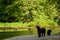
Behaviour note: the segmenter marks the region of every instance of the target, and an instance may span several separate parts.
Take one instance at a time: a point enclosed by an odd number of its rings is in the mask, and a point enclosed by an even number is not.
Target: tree
[[[56,6],[60,4],[56,3],[60,1],[58,0],[0,0],[0,5],[1,3],[0,8],[0,21],[3,22],[23,22],[23,23],[27,22],[25,23],[29,22],[27,23],[32,22],[40,22],[40,24],[45,24],[43,25],[47,24],[45,25],[50,25],[54,24],[54,26],[56,22],[57,23],[54,18],[59,14],[57,14],[58,12],[57,8],[59,8]]]

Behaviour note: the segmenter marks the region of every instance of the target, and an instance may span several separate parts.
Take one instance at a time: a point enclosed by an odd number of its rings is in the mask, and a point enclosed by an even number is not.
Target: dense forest
[[[0,0],[0,22],[6,23],[7,22],[20,22],[25,23],[34,22],[47,25],[60,25],[60,4],[59,0]]]

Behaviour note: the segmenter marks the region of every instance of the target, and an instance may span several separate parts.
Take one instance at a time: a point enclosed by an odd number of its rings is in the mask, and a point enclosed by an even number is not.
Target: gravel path
[[[6,39],[3,40],[60,40],[60,35],[50,36],[40,37],[39,39],[39,37],[35,35],[30,35],[32,36],[18,36]]]

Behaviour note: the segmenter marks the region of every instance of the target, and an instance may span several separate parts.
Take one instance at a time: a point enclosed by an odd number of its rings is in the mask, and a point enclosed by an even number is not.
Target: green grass
[[[17,36],[28,35],[32,35],[37,34],[36,31],[35,27],[33,30],[35,31],[30,30],[32,31],[26,30],[20,30],[16,31],[12,30],[6,30],[4,31],[5,30],[0,30],[0,40],[2,40],[6,38],[11,38],[9,37]],[[26,27],[35,25],[33,22],[27,23],[13,22],[11,23],[0,23],[0,27]],[[52,34],[56,34],[60,33],[60,28],[53,28],[52,30]]]
[[[5,30],[0,30],[0,40],[2,40],[6,38],[11,38],[9,37],[17,36],[28,35],[32,35],[36,34],[36,32],[32,30],[28,31],[30,30],[23,30],[25,29],[21,30],[21,29],[17,31],[11,30],[7,30],[3,31]],[[0,23],[0,27],[28,27],[26,26],[30,25],[34,23],[29,24],[31,23],[23,23],[17,22],[13,22],[11,23]]]
[[[19,22],[14,22],[16,23],[13,22],[11,23],[0,23],[0,27],[5,27],[3,26],[8,27],[13,27],[18,26],[22,26],[23,24]]]
[[[3,26],[8,27],[14,27],[18,26],[19,27],[28,26],[32,25],[31,26],[35,25],[34,22],[27,23],[15,22],[10,23],[6,22],[7,23],[1,23],[0,21],[0,27],[5,27]]]
[[[37,34],[36,30],[31,30],[19,31],[9,31],[5,30],[7,31],[0,31],[0,40],[1,40],[12,37],[17,36],[29,35],[36,35]],[[57,30],[58,31],[59,30],[54,29],[56,30],[52,30],[52,34],[58,34]]]
[[[25,31],[9,31],[5,32],[7,31],[1,32],[0,33],[0,40],[1,40],[12,37],[17,36],[29,35],[35,35],[34,31],[30,31],[29,30]]]

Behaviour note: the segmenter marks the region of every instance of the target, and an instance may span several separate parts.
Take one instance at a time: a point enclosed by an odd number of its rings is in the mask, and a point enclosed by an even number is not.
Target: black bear
[[[51,29],[47,30],[47,35],[50,36],[51,34]]]
[[[44,36],[45,36],[46,30],[45,28],[41,28],[41,35]]]
[[[38,37],[45,36],[46,30],[45,28],[40,28],[40,26],[36,25],[37,30],[38,34]]]
[[[36,26],[38,34],[38,37],[41,37],[41,29],[37,24]]]

